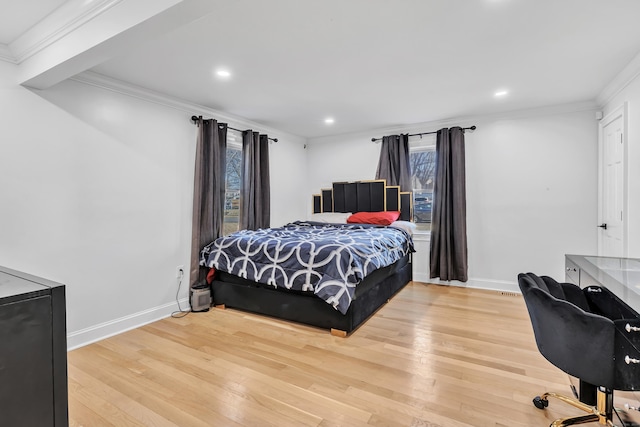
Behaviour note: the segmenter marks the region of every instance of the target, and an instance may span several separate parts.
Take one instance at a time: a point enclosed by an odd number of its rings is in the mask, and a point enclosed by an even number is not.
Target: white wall
[[[542,111],[521,112],[502,118],[477,118],[460,124],[466,126],[476,124],[479,128],[466,136],[468,242],[470,286],[517,290],[516,277],[519,272],[531,271],[564,279],[564,253],[596,254],[597,190],[597,125],[593,111],[578,111],[570,106]],[[371,138],[393,133],[437,130],[442,125],[424,124],[419,126],[315,139],[308,141],[309,160],[307,199],[321,188],[330,188],[332,181],[374,179],[380,146],[371,142]],[[420,252],[413,258],[422,271],[428,263],[428,244],[420,243]]]
[[[68,345],[76,346],[167,315],[175,308],[175,266],[188,265],[195,128],[189,119],[192,112],[139,95],[133,96],[69,80],[45,91],[32,91],[16,85],[16,65],[0,62],[0,237],[0,264],[67,284]],[[591,111],[538,113],[501,119],[477,119],[465,124],[478,124],[478,131],[467,135],[467,175],[470,278],[482,287],[513,286],[517,272],[528,270],[562,277],[564,253],[596,253],[596,125]],[[277,226],[306,216],[311,209],[311,195],[335,181],[374,178],[380,147],[369,140],[388,133],[378,130],[361,134],[310,140],[305,151],[302,139],[268,131],[281,141],[271,145],[272,225]],[[441,126],[422,125],[403,129],[410,132],[436,129]],[[429,255],[421,250],[415,261],[426,263]],[[186,297],[186,285],[179,296]]]
[[[627,189],[628,205],[628,251],[627,256],[633,258],[640,258],[640,107],[640,77],[635,77],[632,81],[606,103],[603,109],[604,117],[626,103],[628,107],[627,126],[627,141],[628,145],[627,174],[628,185]]]
[[[189,120],[191,114],[164,105],[74,81],[66,81],[46,91],[31,91],[15,85],[16,69],[14,65],[0,62],[0,202],[0,264],[67,284],[67,324],[70,348],[164,316],[176,309],[176,266],[189,264],[189,249],[195,139],[196,128]],[[306,154],[299,139],[273,134],[281,140],[271,146],[272,224],[278,225],[305,215],[304,187]],[[184,283],[181,294],[182,299],[188,294]]]

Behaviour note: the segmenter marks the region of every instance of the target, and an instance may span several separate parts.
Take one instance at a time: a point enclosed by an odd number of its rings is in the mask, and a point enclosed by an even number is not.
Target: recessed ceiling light
[[[216,75],[223,78],[227,78],[231,76],[231,73],[227,70],[218,70],[217,72],[216,70]]]
[[[334,119],[332,118],[327,118],[324,120],[325,124],[332,124],[334,123]]]
[[[508,93],[508,91],[504,90],[499,90],[501,91],[497,91],[494,95],[494,97],[503,97],[507,95]]]

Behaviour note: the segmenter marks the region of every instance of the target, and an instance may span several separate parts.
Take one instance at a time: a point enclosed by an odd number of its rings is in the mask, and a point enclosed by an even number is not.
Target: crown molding
[[[285,139],[294,142],[306,143],[306,138],[292,134],[251,121],[242,117],[210,108],[140,86],[132,84],[97,73],[90,71],[85,71],[69,79],[71,80],[128,96],[167,107],[187,113],[189,118],[193,115],[211,116],[216,118],[217,120],[226,122],[233,127],[251,129],[261,132],[280,139]]]
[[[14,55],[15,62],[20,63],[45,49],[67,35],[123,1],[124,0],[101,0],[97,1],[71,0],[65,3],[16,39],[9,46]]]
[[[10,63],[17,64],[17,62],[8,46],[4,44],[0,44],[0,61],[8,62]]]
[[[521,118],[527,118],[561,114],[591,111],[595,112],[599,107],[594,100],[574,103],[561,104],[542,107],[507,111],[482,115],[464,116],[439,120],[408,124],[391,127],[382,128],[311,138],[309,138],[308,143],[314,143],[333,140],[337,138],[361,138],[370,139],[373,137],[378,138],[384,135],[403,133],[418,133],[432,130],[435,131],[444,127],[458,126],[465,127],[469,127],[473,125],[478,125],[483,122]],[[481,129],[480,125],[477,129]]]
[[[463,123],[470,122],[479,122],[489,120],[495,121],[507,119],[536,117],[572,113],[591,111],[595,112],[599,108],[595,100],[589,100],[585,101],[561,104],[549,105],[540,107],[520,109],[494,113],[458,118],[452,122],[458,121]]]
[[[380,135],[404,132],[421,132],[425,129],[437,130],[443,127],[460,126],[467,127],[481,122],[519,118],[524,118],[589,111],[595,111],[599,108],[595,101],[589,101],[548,106],[536,108],[516,110],[498,113],[453,118],[382,128],[311,138],[306,138],[292,134],[228,113],[194,103],[140,86],[129,83],[90,71],[86,71],[70,78],[70,80],[118,93],[181,111],[191,115],[211,116],[228,123],[233,127],[254,129],[284,139],[306,143],[316,142],[334,139],[338,137],[379,137]]]
[[[601,107],[603,107],[611,101],[617,95],[640,75],[640,52],[627,64],[601,92],[597,98],[597,104]]]

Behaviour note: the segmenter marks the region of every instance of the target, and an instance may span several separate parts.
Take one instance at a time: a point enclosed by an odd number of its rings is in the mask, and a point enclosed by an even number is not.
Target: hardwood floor
[[[169,318],[69,352],[69,409],[71,426],[421,426],[426,427],[489,426],[547,426],[554,418],[579,414],[578,410],[553,400],[546,411],[535,409],[530,399],[547,390],[568,394],[569,377],[547,362],[537,350],[522,296],[413,282],[404,289],[348,338],[334,337],[327,331],[232,310],[213,309],[206,313],[193,313],[181,319]]]

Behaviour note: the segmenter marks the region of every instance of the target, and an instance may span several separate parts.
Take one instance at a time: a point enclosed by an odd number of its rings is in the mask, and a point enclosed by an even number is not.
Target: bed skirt
[[[342,314],[320,298],[310,293],[281,290],[255,283],[251,281],[222,274],[212,282],[213,304],[242,310],[306,324],[326,329],[335,329],[348,333],[353,331],[373,314],[412,279],[411,255],[407,255],[391,266],[380,269],[364,279],[356,288],[355,296],[346,314]]]

